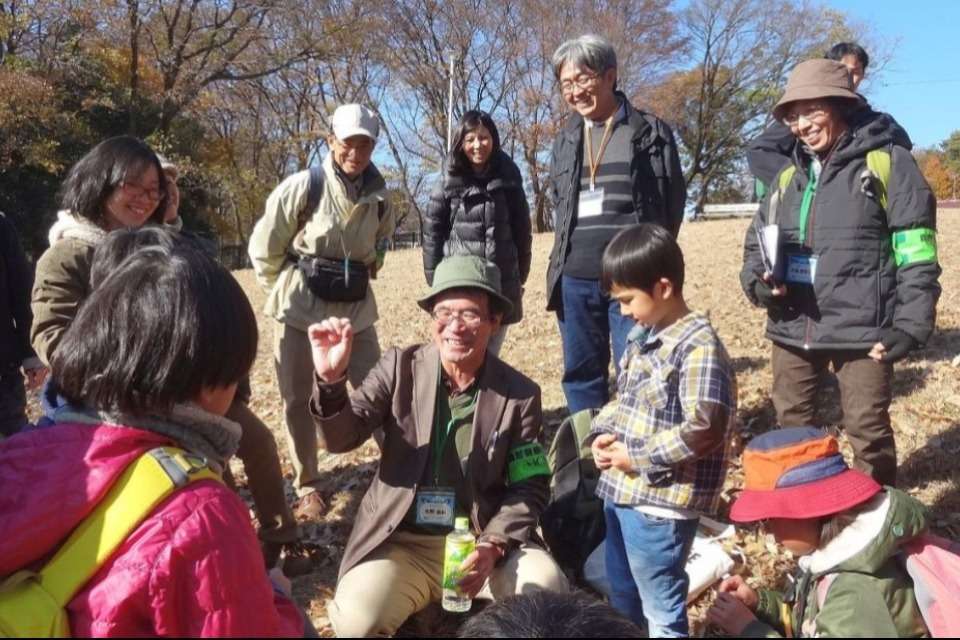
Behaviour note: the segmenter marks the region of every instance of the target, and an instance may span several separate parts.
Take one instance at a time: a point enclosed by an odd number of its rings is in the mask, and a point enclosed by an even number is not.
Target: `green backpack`
[[[547,460],[552,472],[549,501],[541,517],[541,528],[544,539],[554,557],[567,574],[579,579],[588,556],[603,541],[605,534],[605,525],[602,500],[594,494],[601,473],[595,465],[590,447],[582,444],[589,433],[593,416],[598,412],[591,410],[582,410],[565,419],[558,428],[547,454]]]

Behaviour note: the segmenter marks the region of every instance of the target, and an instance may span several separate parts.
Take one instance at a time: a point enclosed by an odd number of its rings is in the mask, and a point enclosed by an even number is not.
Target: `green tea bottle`
[[[446,536],[442,583],[442,608],[447,611],[461,613],[471,610],[472,599],[461,592],[458,584],[464,575],[460,568],[461,563],[475,550],[475,539],[470,530],[469,517],[456,517],[454,530]]]

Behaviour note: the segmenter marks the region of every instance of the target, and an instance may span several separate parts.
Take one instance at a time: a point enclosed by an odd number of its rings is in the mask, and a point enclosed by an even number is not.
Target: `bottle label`
[[[444,565],[443,578],[442,585],[444,589],[449,589],[459,591],[459,582],[464,576],[461,566],[466,559],[474,550],[475,544],[472,540],[458,541],[450,540],[449,537],[446,541]]]

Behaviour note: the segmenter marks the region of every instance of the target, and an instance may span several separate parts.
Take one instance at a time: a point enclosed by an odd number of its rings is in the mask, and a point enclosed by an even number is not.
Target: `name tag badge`
[[[419,488],[416,497],[416,524],[421,526],[426,525],[433,526],[454,527],[456,497],[455,492],[452,488],[439,487]]]
[[[585,190],[581,190],[579,195],[578,218],[580,219],[594,217],[601,215],[604,195],[604,189]]]
[[[787,258],[786,280],[788,283],[807,284],[813,285],[815,279],[817,262],[817,257],[812,255],[805,255],[789,254]]]

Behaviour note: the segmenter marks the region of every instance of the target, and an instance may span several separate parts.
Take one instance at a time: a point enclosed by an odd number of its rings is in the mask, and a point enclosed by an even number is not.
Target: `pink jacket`
[[[68,605],[73,636],[303,636],[304,624],[297,608],[289,599],[274,592],[264,570],[264,564],[246,506],[234,493],[219,483],[206,480],[193,483],[173,494],[151,513]],[[0,577],[29,565],[40,566],[50,551],[86,517],[126,466],[148,449],[171,442],[163,436],[135,428],[96,425],[63,424],[18,435],[0,442]]]

